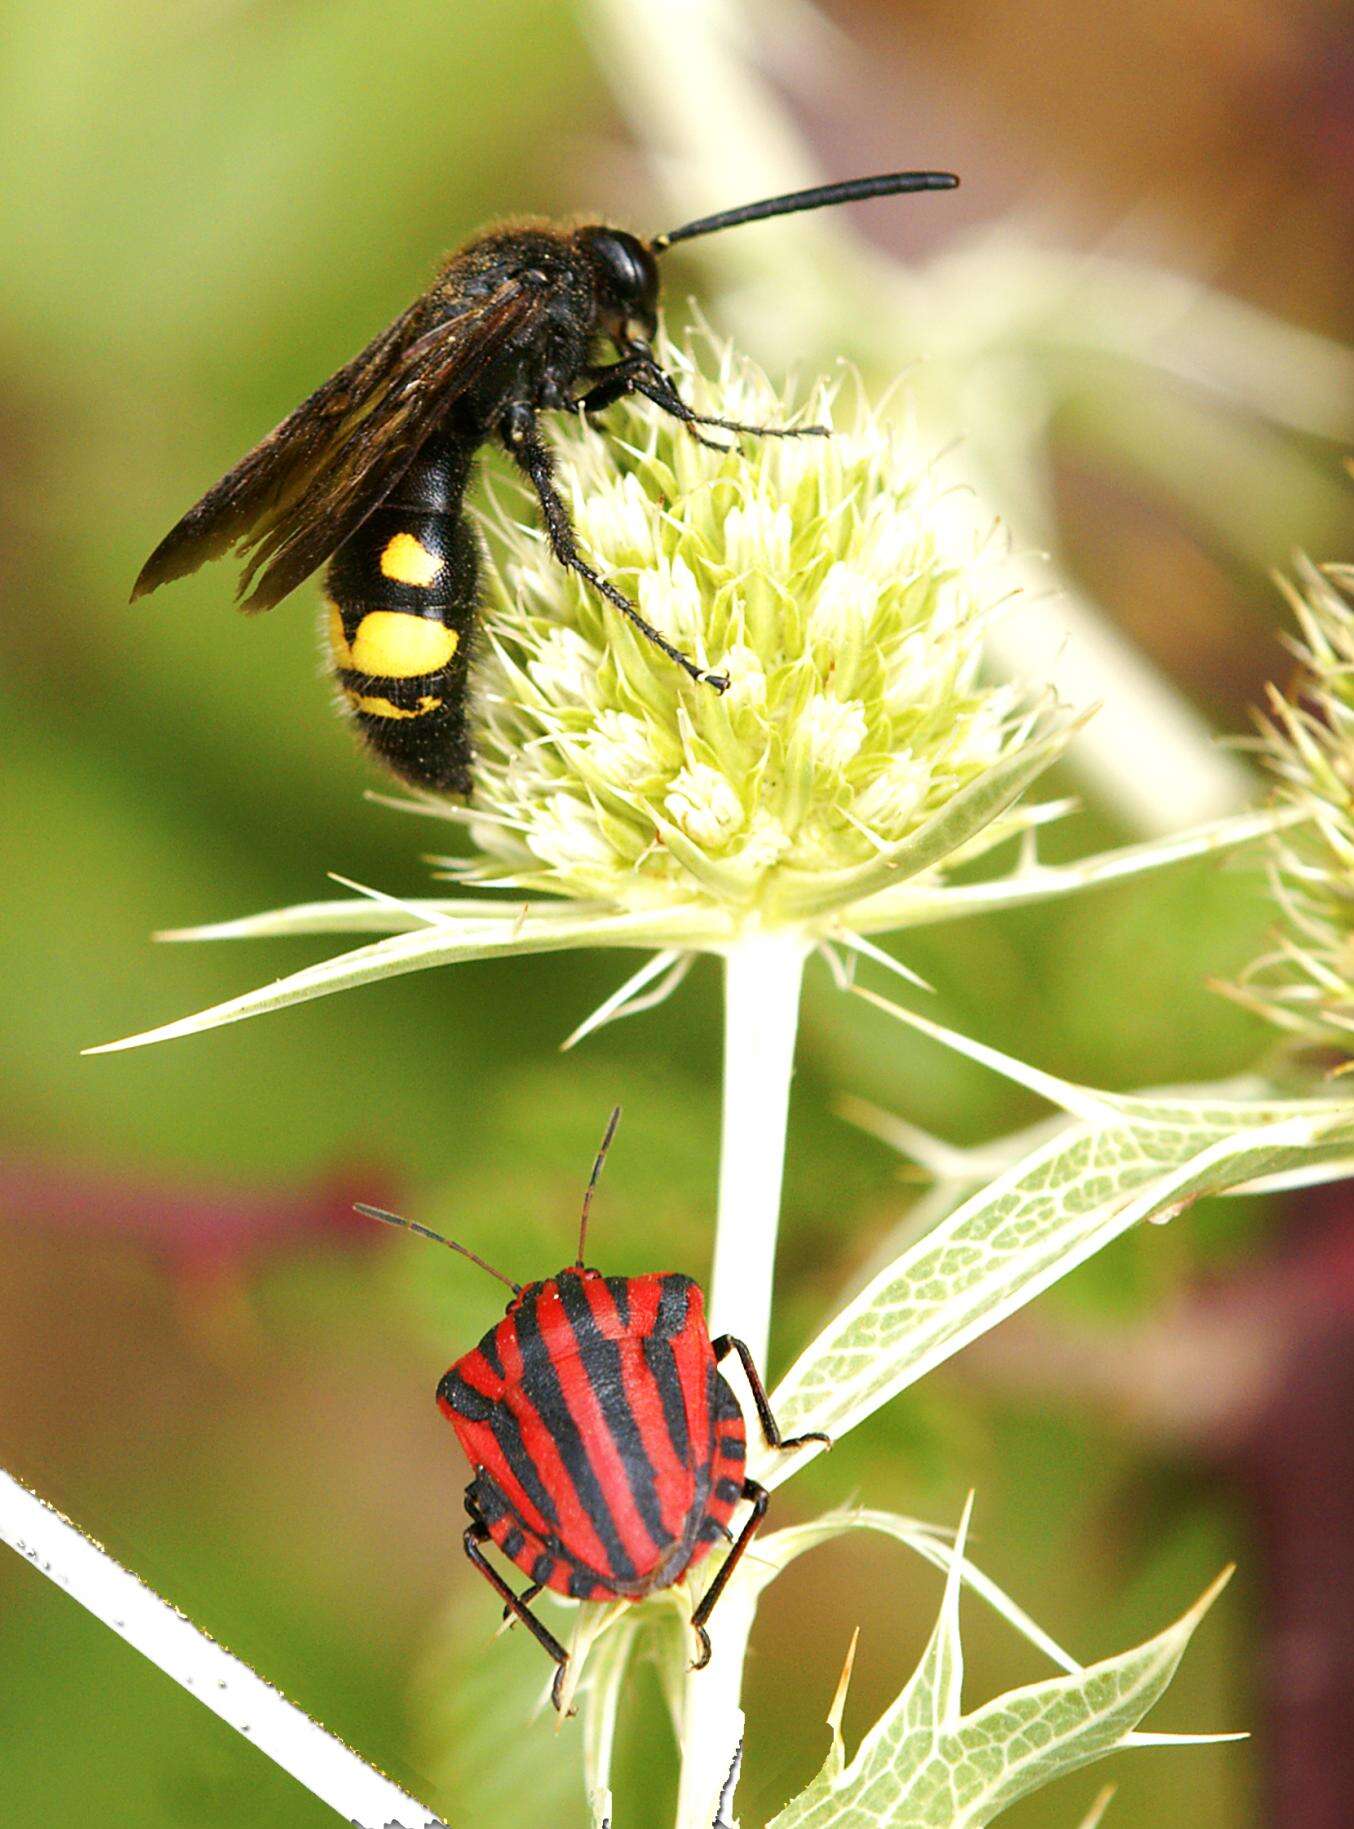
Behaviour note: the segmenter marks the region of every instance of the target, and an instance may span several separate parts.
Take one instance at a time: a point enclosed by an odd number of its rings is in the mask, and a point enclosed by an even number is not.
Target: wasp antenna
[[[653,239],[651,250],[658,254],[673,244],[742,224],[869,198],[908,192],[952,189],[960,182],[955,174],[937,171],[912,171],[875,175],[797,191],[762,200],[695,220]]]
[[[363,1215],[408,1230],[434,1242],[441,1244],[465,1257],[506,1285],[516,1294],[521,1294],[522,1286],[492,1266],[470,1248],[459,1242],[445,1237],[420,1223],[366,1203],[355,1203],[354,1210]]]
[[[584,1194],[581,1213],[576,1268],[583,1268],[583,1257],[592,1198],[611,1144],[621,1117],[621,1108],[618,1104],[612,1111]]]

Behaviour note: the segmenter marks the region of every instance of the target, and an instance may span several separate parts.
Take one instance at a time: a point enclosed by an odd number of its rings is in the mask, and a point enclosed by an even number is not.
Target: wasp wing
[[[239,588],[242,609],[270,609],[331,556],[394,487],[446,412],[514,340],[529,335],[543,310],[549,291],[513,278],[449,316],[436,291],[423,297],[287,417],[181,519],[150,556],[136,582],[133,600],[242,544],[248,557]]]

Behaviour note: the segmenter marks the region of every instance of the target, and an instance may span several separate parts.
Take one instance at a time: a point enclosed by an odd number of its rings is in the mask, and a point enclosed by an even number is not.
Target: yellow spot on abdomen
[[[441,670],[451,661],[459,646],[459,634],[437,620],[396,611],[371,611],[362,618],[350,644],[346,638],[339,609],[330,604],[330,642],[336,666],[383,678],[409,678]]]
[[[391,580],[411,586],[428,587],[442,569],[442,562],[438,556],[428,550],[415,535],[405,532],[394,534],[385,546],[380,557],[380,568],[383,575]]]
[[[361,694],[347,688],[346,696],[353,711],[372,716],[395,720],[419,718],[441,707],[444,701],[438,696],[422,695],[414,708],[397,707],[389,698]]]

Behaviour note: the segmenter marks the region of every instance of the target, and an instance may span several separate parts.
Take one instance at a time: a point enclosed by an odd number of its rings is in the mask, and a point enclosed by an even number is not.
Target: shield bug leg
[[[558,1667],[552,1687],[552,1702],[558,1711],[561,1704],[563,1679],[568,1662],[568,1653],[538,1617],[531,1611],[525,1596],[519,1598],[485,1557],[480,1546],[491,1539],[489,1529],[482,1519],[473,1516],[464,1533],[463,1542],[466,1555],[474,1567],[485,1577],[504,1603],[507,1612],[521,1620]]]
[[[577,550],[573,526],[564,502],[555,488],[551,455],[538,434],[534,410],[524,402],[510,406],[502,421],[502,434],[507,450],[529,478],[540,502],[552,551],[559,564],[583,578],[634,625],[651,642],[695,680],[723,693],[729,683],[727,676],[707,671],[667,640],[643,618],[628,598],[584,561]]]
[[[543,1590],[542,1584],[533,1582],[517,1597],[521,1604],[526,1605],[536,1599]],[[505,1605],[503,1609],[502,1618],[505,1625],[510,1629],[515,1620],[516,1615],[511,1607]]]
[[[766,1488],[748,1478],[743,1485],[742,1498],[752,1501],[752,1510],[728,1555],[692,1616],[691,1624],[701,1650],[692,1668],[697,1670],[705,1667],[711,1657],[711,1644],[706,1628],[711,1614],[738,1563],[765,1515],[770,1495]]]
[[[830,1448],[832,1444],[831,1437],[821,1431],[813,1431],[789,1438],[783,1438],[771,1408],[763,1382],[747,1345],[735,1336],[727,1334],[712,1340],[712,1349],[717,1363],[731,1351],[737,1354],[748,1382],[765,1442],[768,1447],[789,1451],[810,1442],[818,1442]]]

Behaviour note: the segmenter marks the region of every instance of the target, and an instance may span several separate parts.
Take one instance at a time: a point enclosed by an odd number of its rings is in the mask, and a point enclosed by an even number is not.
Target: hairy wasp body
[[[478,544],[463,510],[476,454],[487,442],[501,443],[537,494],[552,552],[697,682],[722,691],[728,680],[685,655],[642,618],[633,603],[580,556],[539,418],[558,409],[598,414],[627,394],[638,394],[703,437],[705,426],[737,433],[795,436],[822,432],[818,427],[768,428],[694,413],[651,351],[660,290],[657,255],[674,242],[773,215],[904,190],[947,188],[957,180],[941,173],[899,173],[774,198],[694,222],[646,244],[627,232],[600,225],[566,228],[544,222],[497,227],[471,240],[447,261],[431,288],[353,360],[316,391],[185,514],[151,555],[136,582],[134,599],[239,545],[247,557],[239,591],[243,609],[267,610],[327,562],[331,653],[343,698],[367,743],[398,775],[420,787],[467,794],[473,775],[465,702],[477,608]]]

